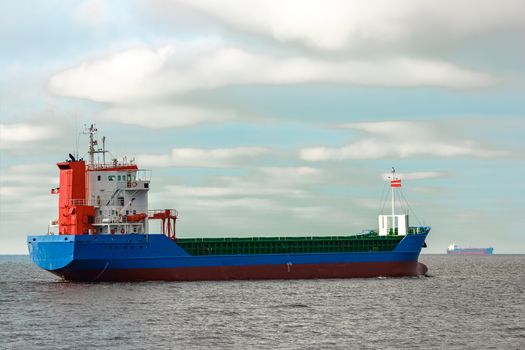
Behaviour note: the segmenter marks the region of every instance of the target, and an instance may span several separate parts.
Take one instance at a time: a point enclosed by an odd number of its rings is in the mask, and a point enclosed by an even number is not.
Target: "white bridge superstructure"
[[[108,233],[148,233],[147,219],[148,209],[148,194],[151,177],[151,171],[134,169],[128,164],[110,164],[96,165],[88,167],[87,178],[88,199],[89,205],[95,206],[95,220],[93,224],[97,229],[98,234]]]
[[[178,213],[175,209],[148,210],[148,195],[151,179],[151,170],[139,169],[133,160],[128,161],[125,157],[120,161],[113,157],[110,162],[106,162],[105,136],[102,140],[102,147],[98,148],[98,141],[95,137],[97,131],[96,126],[92,125],[82,133],[89,136],[88,163],[70,154],[70,159],[57,164],[60,170],[60,187],[52,189],[51,193],[59,195],[59,217],[51,222],[49,228],[58,228],[60,234],[144,234],[148,233],[148,220],[161,220],[161,232],[167,234],[171,238],[175,238],[175,224]]]

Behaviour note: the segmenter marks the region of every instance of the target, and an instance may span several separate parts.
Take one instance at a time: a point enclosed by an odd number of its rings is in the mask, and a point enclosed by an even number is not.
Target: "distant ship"
[[[480,255],[484,256],[493,254],[493,249],[492,247],[484,248],[460,248],[457,244],[453,244],[448,246],[447,250],[447,254],[452,255]]]
[[[180,238],[175,235],[175,222],[179,214],[173,209],[148,210],[148,192],[150,188],[151,171],[138,168],[134,162],[119,161],[105,162],[105,138],[102,138],[102,149],[97,149],[96,129],[93,125],[85,132],[90,136],[89,163],[70,154],[70,159],[57,164],[60,172],[60,187],[50,191],[58,196],[58,218],[50,223],[47,235],[29,236],[27,242],[31,259],[38,266],[66,280],[79,281],[132,281],[155,280],[184,281],[207,280],[328,278],[415,276],[425,274],[428,268],[417,260],[431,228],[426,226],[409,226],[407,214],[395,214],[395,190],[400,190],[401,180],[395,177],[394,168],[390,180],[392,203],[392,214],[379,215],[379,228],[362,234],[342,236],[268,237]],[[161,233],[149,233],[150,220],[161,220]],[[251,232],[257,226],[248,226]],[[102,155],[102,163],[96,158]],[[50,232],[58,228],[58,234]]]

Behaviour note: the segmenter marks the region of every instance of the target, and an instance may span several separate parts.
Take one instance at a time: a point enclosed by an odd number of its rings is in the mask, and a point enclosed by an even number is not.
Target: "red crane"
[[[162,220],[161,225],[161,232],[171,238],[175,239],[176,237],[175,229],[176,225],[176,221],[178,216],[178,212],[174,209],[162,209],[160,210],[150,210],[149,213],[148,219],[155,219]]]

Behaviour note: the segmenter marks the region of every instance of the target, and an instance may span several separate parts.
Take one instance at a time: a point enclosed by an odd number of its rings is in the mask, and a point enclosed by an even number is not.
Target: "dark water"
[[[0,348],[13,349],[216,349],[405,349],[433,348],[444,349],[525,349],[525,256],[457,257],[424,255],[421,260],[429,266],[429,277],[373,279],[177,283],[171,282],[78,284],[61,282],[52,275],[40,270],[28,263],[27,257],[0,257]]]

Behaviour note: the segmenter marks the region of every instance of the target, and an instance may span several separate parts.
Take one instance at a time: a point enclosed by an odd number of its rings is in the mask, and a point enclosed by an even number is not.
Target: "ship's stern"
[[[38,236],[28,236],[27,241],[28,249],[31,260],[39,267],[55,274],[61,276],[60,271],[71,264],[74,258],[75,242],[75,235],[40,235]]]

